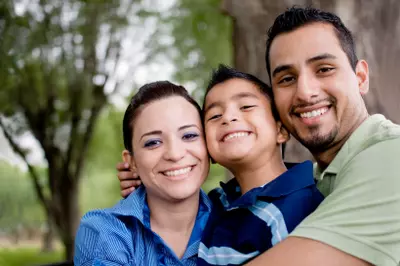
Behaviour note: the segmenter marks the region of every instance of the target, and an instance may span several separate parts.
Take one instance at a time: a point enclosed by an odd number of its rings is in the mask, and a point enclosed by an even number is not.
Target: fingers
[[[135,189],[136,188],[132,187],[124,190],[121,190],[121,195],[124,199],[125,198],[131,194]]]
[[[129,189],[133,187],[136,188],[141,185],[141,180],[139,179],[135,180],[129,180],[121,181],[120,184],[121,191],[127,189]]]
[[[117,171],[126,171],[130,169],[129,163],[124,162],[121,162],[117,163],[116,167]]]

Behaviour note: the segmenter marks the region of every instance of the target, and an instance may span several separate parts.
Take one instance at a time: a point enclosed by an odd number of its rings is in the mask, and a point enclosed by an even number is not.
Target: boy
[[[213,74],[206,92],[203,108],[204,126],[208,150],[213,162],[217,162],[232,172],[235,178],[210,192],[209,196],[213,203],[213,208],[204,231],[198,254],[199,258],[198,265],[240,265],[250,260],[281,241],[307,216],[317,208],[323,197],[316,188],[313,177],[312,163],[308,160],[287,170],[282,159],[281,145],[287,141],[289,136],[286,130],[278,120],[278,115],[273,104],[270,87],[255,77],[221,65]]]

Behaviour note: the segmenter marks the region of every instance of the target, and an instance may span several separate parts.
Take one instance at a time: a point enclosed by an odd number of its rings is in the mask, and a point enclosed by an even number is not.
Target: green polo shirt
[[[319,207],[298,226],[291,235],[313,239],[328,244],[345,252],[375,265],[400,266],[400,126],[392,123],[381,115],[374,115],[367,118],[351,136],[328,167],[322,173],[316,166],[314,175],[318,181],[318,187],[326,197]]]

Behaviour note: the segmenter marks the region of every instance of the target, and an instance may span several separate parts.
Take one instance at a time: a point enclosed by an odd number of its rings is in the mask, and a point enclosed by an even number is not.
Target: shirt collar
[[[108,209],[111,214],[118,216],[134,217],[139,221],[146,227],[150,228],[149,222],[147,221],[149,217],[149,211],[147,202],[146,197],[146,190],[144,186],[140,186],[136,191],[130,194],[127,198],[123,199],[116,205],[112,208]],[[211,202],[203,190],[201,188],[200,192],[199,213],[206,212],[210,213],[212,207]]]
[[[315,184],[313,176],[313,166],[311,161],[305,161],[294,166],[270,182],[263,186],[252,189],[243,195],[241,195],[239,184],[236,179],[232,179],[225,184],[221,182],[221,187],[225,197],[227,201],[224,205],[227,209],[238,208],[236,207],[253,205],[259,197],[264,197],[275,198],[288,195],[296,191]]]
[[[378,142],[384,139],[388,139],[395,138],[399,136],[400,127],[393,127],[394,124],[383,116],[384,115],[376,114],[368,117],[351,135],[332,161],[324,171],[322,171],[318,164],[315,164],[314,171],[315,178],[319,181],[323,180],[325,174],[331,174],[336,175],[340,169],[356,155],[361,151]]]

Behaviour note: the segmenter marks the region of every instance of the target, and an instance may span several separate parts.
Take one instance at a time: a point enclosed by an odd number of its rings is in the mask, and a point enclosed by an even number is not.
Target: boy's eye
[[[253,108],[257,106],[255,105],[245,105],[240,108],[242,110],[248,110]]]
[[[184,140],[188,140],[188,141],[197,139],[199,136],[199,134],[194,132],[190,132],[192,133],[185,133],[182,138]]]
[[[212,116],[208,119],[208,121],[217,119],[218,118],[222,116],[219,114],[217,114]]]
[[[145,142],[144,145],[145,148],[154,148],[158,146],[162,143],[161,140],[149,140]]]

